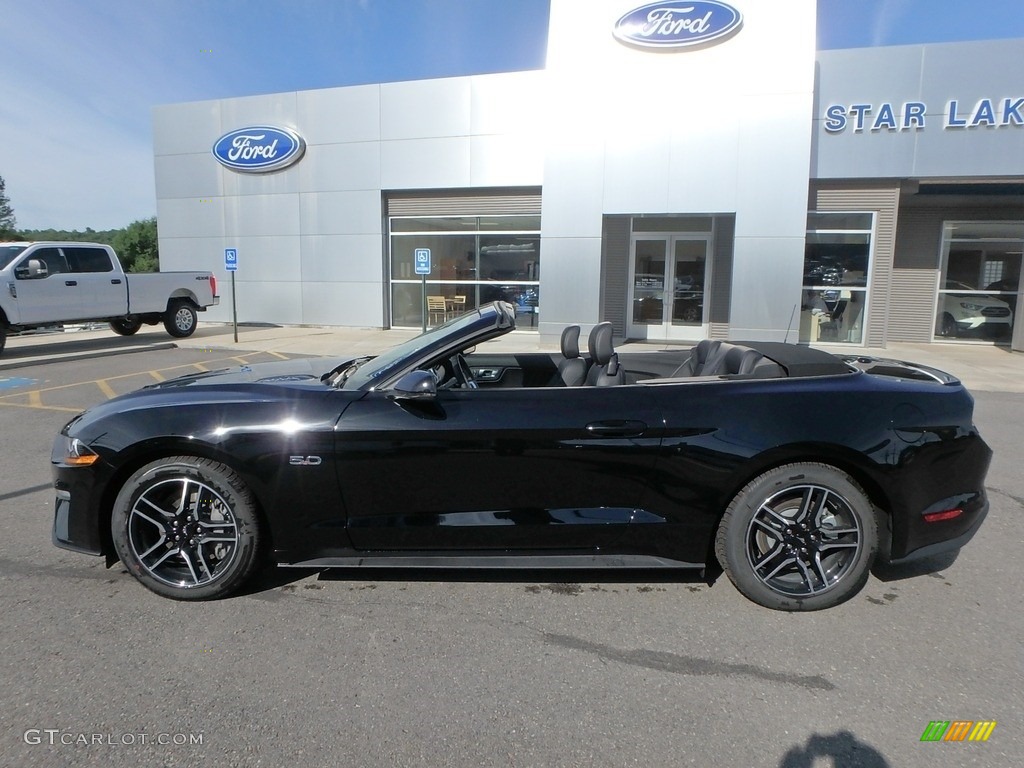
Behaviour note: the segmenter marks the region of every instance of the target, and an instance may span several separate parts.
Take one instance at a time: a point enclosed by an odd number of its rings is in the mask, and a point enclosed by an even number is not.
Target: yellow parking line
[[[79,413],[84,409],[80,408],[55,406],[46,406],[41,404],[25,403],[0,402],[0,407],[13,407],[35,409],[60,411],[64,412]]]
[[[269,351],[266,353],[274,356],[282,360],[286,360],[289,359],[287,356],[273,351]]]
[[[42,406],[41,395],[40,390],[33,390],[28,393],[28,402],[29,406],[34,407],[38,407]]]
[[[233,360],[237,362],[241,365],[246,365],[248,361],[247,362],[247,358],[239,356],[236,356],[231,358]]]
[[[165,377],[157,371],[153,370],[148,372],[150,376],[152,376],[157,382],[161,382],[165,380]]]
[[[202,372],[208,372],[209,370],[207,367],[199,363],[195,363],[191,366]]]
[[[116,397],[116,393],[114,391],[107,382],[106,380],[100,379],[95,382],[98,387],[105,396],[109,399]]]

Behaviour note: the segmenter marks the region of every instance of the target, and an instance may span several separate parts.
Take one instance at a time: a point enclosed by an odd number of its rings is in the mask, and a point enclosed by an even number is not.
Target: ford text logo
[[[615,25],[613,34],[619,41],[629,45],[655,49],[671,49],[698,46],[721,41],[738,31],[742,23],[742,16],[739,11],[723,2],[667,0],[666,2],[651,3],[635,9],[621,17]]]
[[[301,159],[306,144],[299,135],[290,129],[265,126],[255,126],[232,131],[219,138],[213,148],[213,154],[221,164],[236,171],[249,172],[267,172],[282,169]]]

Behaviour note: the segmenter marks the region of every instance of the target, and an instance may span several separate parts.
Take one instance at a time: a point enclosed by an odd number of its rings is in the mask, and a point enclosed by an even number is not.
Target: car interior
[[[702,378],[749,379],[782,378],[794,374],[759,350],[744,344],[715,340],[702,340],[692,348],[630,353],[624,357],[614,349],[612,323],[604,322],[593,327],[588,338],[588,356],[580,354],[580,326],[567,326],[561,334],[560,354],[534,353],[498,354],[476,353],[467,358],[476,384],[481,387],[547,387],[614,386],[624,384],[670,382]],[[828,373],[846,372],[844,367]]]

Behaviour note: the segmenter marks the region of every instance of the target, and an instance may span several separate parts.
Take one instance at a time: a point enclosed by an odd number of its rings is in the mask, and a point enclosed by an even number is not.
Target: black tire
[[[715,551],[719,562],[739,591],[753,601],[768,608],[790,611],[813,611],[835,606],[854,596],[865,584],[878,547],[878,524],[875,509],[861,487],[847,474],[831,466],[814,463],[797,463],[777,467],[757,477],[739,492],[726,510],[716,536]]]
[[[109,322],[111,329],[116,333],[123,336],[131,336],[138,332],[142,325],[142,321],[136,318],[118,318]]]
[[[944,313],[939,323],[937,330],[937,336],[948,338],[956,338],[959,334],[959,330],[955,320],[949,313]]]
[[[7,329],[1,326],[0,327],[0,354],[2,354],[4,350],[6,343],[7,333]]]
[[[163,323],[166,330],[170,335],[179,338],[184,338],[192,335],[196,329],[198,316],[194,306],[189,300],[172,300],[168,306],[168,310],[163,319]]]
[[[262,532],[254,498],[241,477],[227,466],[209,459],[190,456],[178,456],[157,460],[141,468],[128,479],[117,496],[111,516],[111,532],[117,554],[130,573],[145,586],[157,594],[178,600],[200,600],[224,597],[237,590],[258,568]]]

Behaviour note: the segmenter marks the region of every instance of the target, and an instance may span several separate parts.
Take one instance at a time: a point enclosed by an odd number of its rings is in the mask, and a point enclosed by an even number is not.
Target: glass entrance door
[[[628,318],[628,334],[630,338],[698,340],[707,336],[707,287],[710,279],[708,260],[711,239],[709,235],[697,235],[689,234],[636,234],[632,240],[630,312]]]

